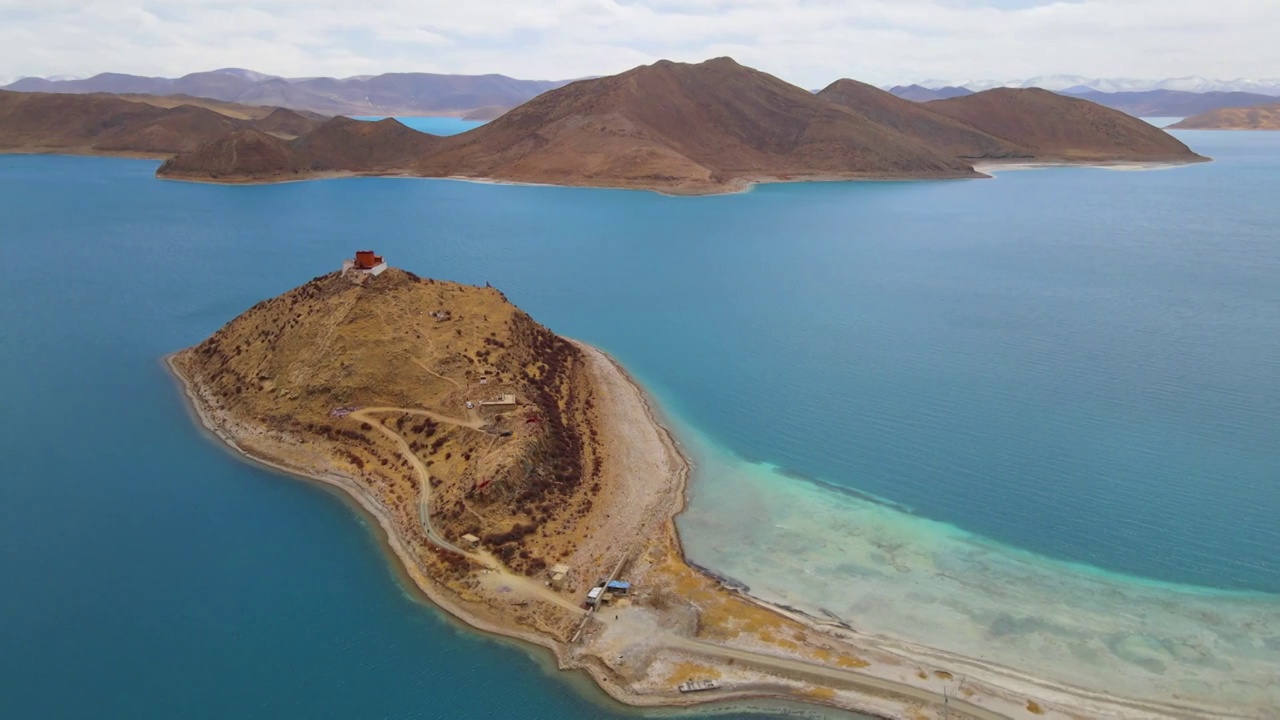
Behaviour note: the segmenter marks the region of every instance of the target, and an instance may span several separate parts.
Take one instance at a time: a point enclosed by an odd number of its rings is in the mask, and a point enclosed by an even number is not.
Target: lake
[[[0,568],[10,592],[0,593],[0,709],[6,717],[600,717],[621,711],[527,652],[458,628],[421,603],[401,583],[369,522],[330,492],[240,463],[196,430],[159,358],[201,340],[247,307],[336,268],[356,247],[371,247],[413,273],[494,286],[548,327],[611,351],[652,391],[698,466],[680,528],[691,558],[773,599],[826,608],[868,631],[916,639],[1113,691],[1280,704],[1268,682],[1280,659],[1280,206],[1280,133],[1183,132],[1180,136],[1216,163],[1138,173],[1081,168],[1007,172],[985,181],[771,185],[731,197],[675,198],[639,192],[369,178],[235,188],[156,181],[154,161],[0,155],[0,245],[12,266],[0,290],[5,475],[0,478]]]

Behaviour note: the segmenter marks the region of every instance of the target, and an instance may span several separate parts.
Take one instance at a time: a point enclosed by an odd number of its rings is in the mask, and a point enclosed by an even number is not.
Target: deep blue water
[[[157,181],[152,161],[0,155],[0,247],[9,265],[0,289],[0,458],[0,717],[599,717],[606,712],[517,650],[457,629],[417,603],[398,583],[370,527],[331,493],[239,463],[195,431],[159,358],[200,340],[252,304],[335,268],[354,247],[370,246],[415,273],[495,286],[551,328],[616,353],[678,415],[728,450],[901,503],[916,512],[1030,551],[1151,579],[1280,593],[1280,202],[1280,134],[1199,132],[1182,135],[1216,163],[1156,173],[1065,169],[1007,173],[992,181],[767,186],[743,195],[673,199],[650,193],[378,178],[232,188]]]

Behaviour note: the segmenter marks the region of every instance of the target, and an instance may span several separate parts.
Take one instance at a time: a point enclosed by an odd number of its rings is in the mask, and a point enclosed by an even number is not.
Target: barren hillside
[[[843,79],[833,83],[816,95],[821,98],[848,108],[881,125],[924,143],[934,145],[957,157],[969,159],[1014,158],[1030,157],[1029,151],[1013,143],[994,137],[963,122],[933,111],[924,104],[903,98],[855,80]]]
[[[475,130],[445,140],[440,151],[420,166],[424,174],[479,176],[522,181],[693,190],[730,187],[758,179],[889,177],[960,177],[973,175],[971,168],[940,151],[815,97],[812,93],[723,57],[697,64],[659,62],[610,77],[580,81],[546,93]]]
[[[420,534],[416,480],[396,446],[366,421],[343,416],[352,408],[385,408],[376,417],[404,439],[432,475],[432,523],[452,543],[471,532],[496,556],[518,571],[535,573],[572,553],[573,537],[559,532],[591,510],[598,462],[582,440],[592,433],[590,386],[582,376],[581,350],[542,327],[508,302],[498,290],[423,279],[393,268],[380,275],[352,278],[333,273],[254,306],[202,343],[177,355],[178,367],[226,412],[259,425],[262,433],[323,453],[330,463],[366,483],[402,521],[406,532]],[[514,403],[490,408],[482,400],[511,395]],[[277,454],[279,443],[262,451]]]
[[[163,157],[195,150],[201,145],[239,131],[254,129],[290,136],[309,131],[316,125],[313,121],[290,111],[261,108],[267,112],[261,119],[246,119],[243,112],[234,117],[217,112],[206,105],[177,104],[171,107],[109,95],[96,94],[82,95],[8,92],[0,90],[0,151],[110,153]]]
[[[1280,102],[1275,104],[1253,107],[1224,108],[1189,117],[1171,126],[1176,129],[1215,129],[1238,130],[1280,130]]]
[[[1203,159],[1174,137],[1145,121],[1085,100],[1067,97],[1041,89],[998,88],[962,97],[928,102],[925,107],[974,127],[988,134],[1029,149],[1037,159],[1082,162],[1189,162]]]

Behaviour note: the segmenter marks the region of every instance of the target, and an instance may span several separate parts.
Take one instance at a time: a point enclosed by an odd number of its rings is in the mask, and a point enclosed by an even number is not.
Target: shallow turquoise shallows
[[[964,611],[974,636],[947,639],[948,627],[921,628],[956,647],[1054,627],[1072,661],[1106,667],[1112,652],[1147,694],[1184,679],[1188,653],[1149,631],[1091,624],[1087,639],[1068,616],[1037,617],[1031,605],[1001,614],[934,584],[937,573],[1026,585],[1011,604],[1090,585],[1155,607],[1195,596],[1227,617],[1186,629],[1228,644],[1211,671],[1242,678],[1243,690],[1209,676],[1192,695],[1253,694],[1251,678],[1280,655],[1280,133],[1182,133],[1212,164],[1148,172],[1066,169],[1007,172],[985,181],[776,185],[729,197],[673,198],[642,192],[490,185],[436,180],[359,179],[233,188],[155,180],[153,161],[0,155],[0,248],[7,266],[0,287],[0,579],[0,718],[315,718],[600,717],[619,712],[512,647],[454,627],[405,591],[368,522],[330,492],[242,464],[197,432],[159,358],[202,339],[249,306],[336,268],[356,247],[372,247],[397,266],[430,276],[496,286],[545,325],[611,351],[652,390],[699,464],[690,511],[681,526],[695,560],[769,595],[813,602],[787,568],[812,547],[842,598],[833,612],[884,620],[883,633],[903,634],[869,596],[856,595],[864,580],[900,602]],[[867,527],[928,554],[928,566],[856,545],[853,535]],[[830,540],[838,527],[852,528],[848,546]]]

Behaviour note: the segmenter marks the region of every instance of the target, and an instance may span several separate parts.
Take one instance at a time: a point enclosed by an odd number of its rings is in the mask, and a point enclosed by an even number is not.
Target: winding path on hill
[[[372,414],[393,412],[424,416],[448,424],[479,430],[483,423],[482,419],[466,421],[425,410],[393,407],[368,407],[352,412],[349,417],[369,424],[393,440],[406,460],[408,460],[418,476],[420,485],[419,502],[420,521],[429,543],[471,559],[495,575],[491,582],[496,585],[519,589],[529,596],[546,602],[577,614],[585,613],[583,609],[553,590],[530,578],[512,571],[485,550],[473,551],[466,550],[449,541],[434,529],[430,517],[430,472],[402,435],[382,423]]]
[[[667,631],[662,640],[672,648],[731,661],[739,661],[784,674],[840,683],[872,692],[886,692],[938,706],[946,702],[950,710],[981,720],[1008,720],[1006,716],[957,698],[947,698],[935,692],[909,684],[878,677],[851,669],[839,668],[768,654],[739,649],[683,636]],[[446,539],[435,530],[430,521],[430,472],[402,435],[382,423],[374,414],[392,412],[427,417],[442,423],[479,430],[483,420],[463,420],[426,410],[394,407],[369,407],[352,412],[349,417],[368,423],[395,441],[401,453],[411,464],[420,480],[419,509],[420,520],[429,542],[473,560],[496,575],[485,584],[516,588],[533,597],[577,614],[586,614],[583,609],[537,581],[511,571],[489,553],[464,550]],[[609,622],[597,614],[597,620]]]

